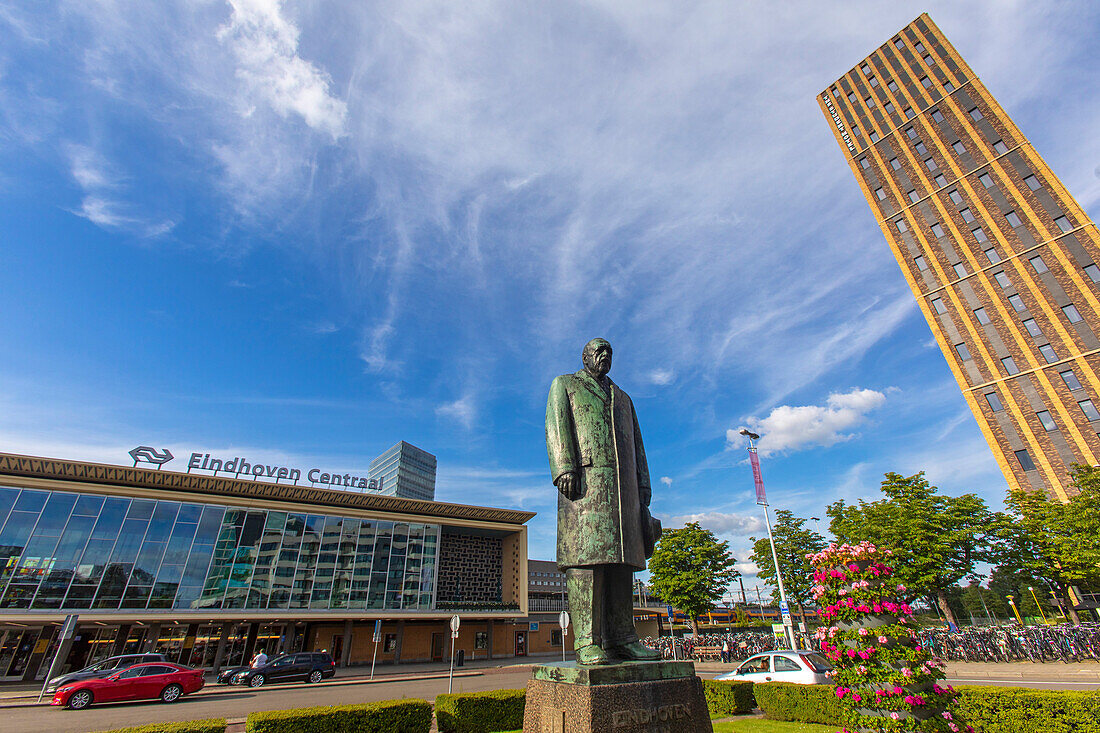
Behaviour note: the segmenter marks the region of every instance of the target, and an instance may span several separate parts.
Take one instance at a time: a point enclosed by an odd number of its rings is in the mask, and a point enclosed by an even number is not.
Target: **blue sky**
[[[402,438],[439,456],[438,499],[532,509],[530,555],[553,557],[554,503],[543,440],[544,399],[552,376],[577,369],[586,340],[604,335],[616,348],[612,376],[633,396],[655,480],[654,509],[672,527],[694,517],[729,540],[740,560],[762,527],[737,427],[753,424],[763,435],[764,473],[773,505],[820,517],[829,500],[874,496],[883,471],[926,472],[946,492],[976,491],[997,505],[1006,486],[815,102],[815,95],[922,11],[927,9],[1094,218],[1100,206],[1099,6],[1089,2],[516,3],[496,2],[343,3],[249,0],[137,3],[84,1],[0,4],[0,450],[119,463],[139,444],[362,472],[371,458]]]

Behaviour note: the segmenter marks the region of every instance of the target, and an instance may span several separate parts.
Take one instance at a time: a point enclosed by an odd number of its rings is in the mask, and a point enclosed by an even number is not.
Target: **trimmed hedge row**
[[[703,687],[709,713],[711,718],[720,718],[751,713],[756,706],[752,681],[735,681],[703,680]]]
[[[225,718],[217,718],[183,722],[170,722],[145,725],[111,730],[103,733],[225,733],[227,723]]]
[[[438,730],[442,733],[489,733],[522,729],[525,707],[525,689],[507,689],[476,693],[456,694],[440,694],[435,699],[435,712]]]
[[[772,682],[755,685],[753,690],[756,702],[767,718],[782,721],[838,725],[843,725],[843,710],[832,685],[807,685],[784,682]]]
[[[431,726],[432,709],[428,701],[417,699],[406,699],[363,704],[335,706],[323,706],[286,710],[256,712],[249,715],[246,724],[246,733],[356,733],[360,731],[385,731],[389,733],[427,733]]]
[[[1100,733],[1100,692],[1078,691],[1042,690],[1010,687],[965,686],[958,688],[958,710],[966,722],[982,733]]]

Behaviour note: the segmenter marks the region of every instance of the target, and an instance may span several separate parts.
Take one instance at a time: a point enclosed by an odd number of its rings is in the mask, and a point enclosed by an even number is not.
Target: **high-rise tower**
[[[1094,224],[927,14],[923,14],[819,95],[819,103],[1011,488],[1042,490],[1063,501],[1072,490],[1069,474],[1073,463],[1100,464],[1100,339],[1100,238]]]
[[[401,441],[370,462],[368,473],[369,480],[377,480],[377,491],[383,494],[405,498],[434,501],[437,462],[435,456],[404,441]]]

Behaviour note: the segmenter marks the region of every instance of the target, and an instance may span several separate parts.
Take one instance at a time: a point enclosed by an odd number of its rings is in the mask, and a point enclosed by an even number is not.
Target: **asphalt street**
[[[240,719],[255,711],[326,705],[349,704],[401,698],[422,698],[431,701],[436,695],[447,692],[448,680],[441,678],[377,682],[368,684],[324,683],[313,685],[298,683],[268,687],[258,690],[235,688],[221,694],[206,694],[190,697],[170,705],[157,702],[124,703],[96,706],[84,711],[73,711],[51,707],[15,707],[3,709],[3,731],[14,733],[46,731],[53,733],[88,733],[161,721],[180,721],[214,717]],[[1022,671],[1005,672],[997,678],[956,676],[947,680],[952,684],[987,684],[1063,690],[1099,690],[1100,681],[1058,680],[1064,669],[1053,665],[1034,665]],[[530,675],[528,667],[494,670],[472,676],[455,677],[454,692],[469,692],[524,687]],[[700,670],[700,676],[710,679],[719,673],[712,670]]]

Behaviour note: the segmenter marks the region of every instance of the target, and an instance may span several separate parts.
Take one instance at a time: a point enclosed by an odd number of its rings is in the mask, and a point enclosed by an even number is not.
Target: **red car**
[[[50,705],[65,706],[75,710],[84,709],[93,703],[153,699],[158,699],[167,703],[175,702],[183,695],[197,691],[204,686],[203,671],[169,663],[162,662],[134,665],[102,679],[87,679],[60,686]]]

